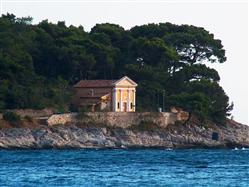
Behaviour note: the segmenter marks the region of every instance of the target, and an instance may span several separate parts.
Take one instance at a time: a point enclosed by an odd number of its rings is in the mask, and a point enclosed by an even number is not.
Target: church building
[[[78,83],[74,85],[75,93],[74,102],[76,106],[82,107],[86,107],[93,111],[102,111],[125,112],[135,112],[136,108],[136,90],[137,84],[127,76],[125,76],[118,80],[82,80],[78,82]]]

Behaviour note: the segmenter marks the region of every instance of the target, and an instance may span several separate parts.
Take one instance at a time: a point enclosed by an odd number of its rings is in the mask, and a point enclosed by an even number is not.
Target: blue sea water
[[[114,149],[116,150],[14,150],[10,151],[4,150],[0,150],[0,186],[82,186],[111,186],[115,187],[120,186],[193,186],[249,186],[249,150],[214,150],[198,149],[176,150],[143,149],[131,150]]]

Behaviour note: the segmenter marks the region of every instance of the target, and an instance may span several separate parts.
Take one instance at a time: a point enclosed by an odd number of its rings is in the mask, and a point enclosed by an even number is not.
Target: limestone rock
[[[22,149],[57,148],[121,148],[144,147],[182,148],[195,147],[203,148],[204,147],[230,148],[237,147],[249,147],[249,126],[240,124],[230,120],[225,126],[211,125],[205,128],[197,124],[193,123],[184,125],[180,124],[175,125],[173,124],[163,128],[158,126],[152,129],[136,129],[108,127],[79,127],[74,124],[49,127],[50,126],[42,126],[38,128],[28,129],[30,128],[16,128],[0,129],[0,148],[5,149],[19,148]],[[219,136],[219,141],[212,140],[212,132],[218,132]]]

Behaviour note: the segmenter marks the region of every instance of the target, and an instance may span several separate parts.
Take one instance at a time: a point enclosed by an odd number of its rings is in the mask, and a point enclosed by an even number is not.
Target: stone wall
[[[76,122],[77,117],[77,113],[68,113],[64,114],[55,114],[51,116],[47,119],[47,124],[50,126],[61,124],[72,123],[72,122]]]
[[[53,115],[47,120],[47,124],[50,126],[58,124],[64,124],[74,122],[79,122],[85,124],[103,125],[105,126],[116,127],[127,128],[129,127],[138,125],[142,123],[142,122],[154,124],[157,124],[158,126],[165,127],[169,124],[174,124],[177,119],[177,118],[176,114],[164,112],[140,112],[142,113],[136,112],[88,112],[81,115],[80,114],[80,118],[76,113],[61,114]]]
[[[45,109],[39,110],[27,109],[23,109],[7,110],[13,112],[17,114],[22,117],[29,116],[34,118],[38,117],[42,117],[54,115],[53,114],[56,112],[52,109],[47,108]]]
[[[41,110],[27,109],[19,109],[7,110],[7,111],[16,113],[17,114],[21,117],[29,116],[33,118],[46,117],[48,117],[54,114],[55,112],[55,110],[48,108],[46,108]],[[1,112],[0,114],[0,119],[4,118],[3,117],[3,115]]]

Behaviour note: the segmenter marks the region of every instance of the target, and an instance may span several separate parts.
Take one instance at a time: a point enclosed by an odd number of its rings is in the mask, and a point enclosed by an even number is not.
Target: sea
[[[65,150],[55,150],[0,150],[0,186],[33,187],[42,186],[40,187],[55,186],[101,186],[120,187],[139,186],[143,187],[164,186],[236,186],[240,187],[245,186],[249,186],[249,149],[181,149],[177,150],[163,149],[95,149]]]

